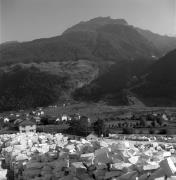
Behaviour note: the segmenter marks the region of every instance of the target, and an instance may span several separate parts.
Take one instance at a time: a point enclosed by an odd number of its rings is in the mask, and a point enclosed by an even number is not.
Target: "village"
[[[128,141],[128,136],[117,136],[118,140],[113,138],[113,136],[107,138],[101,137],[99,138],[94,135],[90,135],[84,138],[76,136],[67,136],[60,133],[50,134],[52,133],[41,133],[30,132],[26,133],[6,134],[0,135],[0,148],[1,152],[0,167],[0,179],[3,180],[77,180],[162,180],[172,180],[176,179],[176,168],[175,164],[176,160],[175,158],[176,148],[175,143],[168,143],[169,138],[166,136],[163,142],[158,142],[155,136],[148,138],[143,136],[143,140],[139,141],[132,141],[132,137]],[[146,138],[151,141],[146,142]]]
[[[0,114],[0,172],[0,180],[162,180],[171,180],[176,179],[176,168],[175,164],[176,144],[175,128],[176,122],[176,116],[174,111],[165,111],[161,110],[153,111],[134,111],[120,112],[116,111],[112,112],[96,113],[91,114],[83,113],[77,109],[71,113],[71,111],[67,111],[64,104],[62,110],[55,106],[51,106],[47,108],[40,107],[30,110],[22,110],[10,112],[5,112]]]
[[[73,113],[64,111],[57,110],[57,106],[52,106],[49,111],[44,108],[40,107],[35,109],[26,111],[22,110],[11,112],[5,112],[0,114],[0,133],[14,133],[18,132],[22,133],[29,132],[35,132],[62,133],[69,134],[80,135],[77,131],[74,132],[69,130],[80,127],[82,129],[81,125],[85,127],[81,130],[83,131],[81,135],[85,136],[86,136],[90,133],[94,133],[98,135],[102,134],[109,137],[109,133],[112,134],[174,134],[176,125],[176,115],[174,112],[164,111],[157,111],[135,112],[130,112],[122,113],[114,112],[108,113],[108,112],[92,114],[84,114],[79,112],[79,110]],[[94,126],[99,126],[100,132],[96,132],[96,127]]]

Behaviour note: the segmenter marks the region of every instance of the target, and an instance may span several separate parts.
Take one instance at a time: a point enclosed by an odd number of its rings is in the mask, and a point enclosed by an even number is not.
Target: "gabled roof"
[[[19,124],[24,121],[21,119],[16,119],[14,122],[14,124]]]
[[[37,124],[29,120],[25,120],[18,125],[23,126],[30,126],[35,125]]]

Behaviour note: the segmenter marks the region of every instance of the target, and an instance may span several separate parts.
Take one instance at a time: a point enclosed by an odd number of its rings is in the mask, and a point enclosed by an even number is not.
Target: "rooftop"
[[[18,125],[23,126],[30,126],[35,125],[35,123],[29,120],[25,120]]]

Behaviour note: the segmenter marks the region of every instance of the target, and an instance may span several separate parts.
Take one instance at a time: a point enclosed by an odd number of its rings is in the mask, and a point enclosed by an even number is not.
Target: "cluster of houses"
[[[70,115],[65,114],[61,114],[57,116],[53,116],[47,115],[43,109],[44,108],[38,108],[38,109],[30,111],[21,111],[17,112],[0,114],[0,129],[4,129],[4,127],[8,127],[12,126],[13,127],[15,126],[21,133],[30,132],[36,132],[37,126],[44,125],[46,124],[44,123],[43,125],[43,121],[47,121],[46,125],[52,124],[56,125],[54,124],[60,125],[67,124],[72,120],[76,120],[85,119],[89,121],[90,123],[90,118],[86,117],[88,116],[83,116],[78,113]]]
[[[23,111],[15,112],[11,113],[3,114],[0,115],[0,127],[4,127],[10,125],[8,124],[12,124],[17,127],[18,127],[18,129],[21,133],[28,132],[36,132],[36,129],[38,125],[43,125],[42,120],[47,118],[48,124],[55,124],[60,125],[58,124],[68,123],[73,120],[78,120],[83,119],[87,120],[90,124],[94,122],[94,120],[93,119],[86,116],[81,115],[77,113],[70,115],[65,114],[61,114],[57,116],[53,116],[53,117],[47,115],[43,109],[44,108],[37,108],[36,110],[28,111],[29,112]],[[120,115],[116,115],[112,114],[108,117],[109,116],[105,116],[103,119],[105,123],[106,128],[110,130],[128,129],[129,128],[134,129],[138,129],[136,130],[143,128],[148,129],[148,130],[152,128],[176,127],[176,123],[175,116],[166,113],[160,112],[161,113],[152,112],[149,112],[145,113],[128,113]]]
[[[44,110],[43,112],[42,108],[38,108],[38,109],[30,111],[25,111],[21,110],[17,112],[5,113],[1,114],[0,117],[0,121],[1,125],[0,129],[3,129],[5,127],[17,127],[21,133],[28,132],[36,132],[36,125],[40,122],[41,118],[45,115]]]

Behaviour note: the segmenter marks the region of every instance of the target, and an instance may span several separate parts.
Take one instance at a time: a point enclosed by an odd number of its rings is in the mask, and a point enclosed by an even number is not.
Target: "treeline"
[[[16,66],[9,72],[4,72],[0,74],[0,111],[4,111],[22,109],[31,108],[42,106],[47,106],[49,105],[57,102],[61,96],[63,91],[67,89],[68,87],[67,81],[68,79],[69,78],[65,77],[49,74],[45,72],[42,72],[38,69],[34,67],[27,68],[23,68],[20,66]]]

